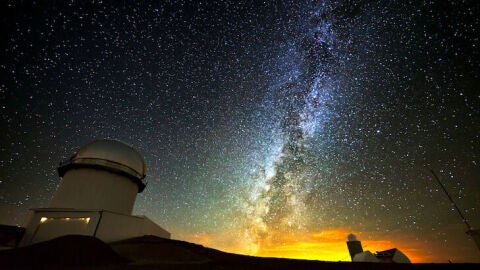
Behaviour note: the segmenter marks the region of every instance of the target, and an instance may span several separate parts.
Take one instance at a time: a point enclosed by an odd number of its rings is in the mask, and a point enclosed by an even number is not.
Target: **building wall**
[[[48,209],[42,210],[34,210],[30,221],[26,227],[26,232],[20,244],[22,246],[36,243],[48,240],[65,235],[71,234],[86,235],[93,235],[100,216],[99,211],[75,211],[61,210],[49,211]]]
[[[172,237],[171,236],[170,232],[167,231],[148,218],[144,216],[143,215],[144,221],[143,225],[144,223],[143,235],[153,235],[161,237],[170,239]]]
[[[352,262],[380,262],[380,260],[373,254],[369,251],[364,251],[366,252],[363,252],[355,254],[353,260],[352,258]]]
[[[362,253],[363,251],[363,249],[360,241],[346,241],[347,245],[352,262],[354,257],[354,256],[359,253]]]
[[[103,212],[98,229],[95,236],[105,242],[111,242],[126,239],[140,235],[142,231],[142,219],[134,216],[120,214],[108,212]]]
[[[165,230],[146,217],[142,216],[134,216],[102,210],[82,210],[54,209],[44,208],[42,209],[34,209],[32,217],[26,229],[25,235],[21,241],[20,246],[28,245],[70,234],[94,236],[107,243],[145,235],[153,235],[166,238],[170,238],[170,233]]]
[[[397,250],[394,255],[392,259],[393,262],[398,263],[411,263],[410,259],[409,259],[404,253],[397,249]]]
[[[159,226],[146,217],[125,215],[104,211],[95,236],[105,242],[112,242],[145,235],[153,235],[166,238],[170,238],[170,234]]]
[[[99,170],[92,168],[80,168],[69,170],[64,176],[50,204],[50,208],[64,208],[87,209],[102,209],[125,214],[131,214],[138,191],[138,186],[128,178],[124,176],[103,170]]]

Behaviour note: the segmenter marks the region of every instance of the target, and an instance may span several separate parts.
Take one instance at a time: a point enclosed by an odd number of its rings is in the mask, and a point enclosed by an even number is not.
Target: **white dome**
[[[145,178],[146,174],[146,164],[144,159],[140,152],[131,146],[118,140],[104,139],[93,141],[80,148],[75,155],[61,165],[58,169],[61,178],[69,170],[73,168],[84,167],[94,167],[108,170],[128,176],[130,178],[139,184],[139,190],[142,191],[145,186],[141,180]]]
[[[76,160],[83,159],[94,159],[103,160],[115,163],[117,163],[130,168],[136,172],[140,178],[144,178],[146,171],[146,165],[143,157],[138,150],[129,145],[117,140],[102,139],[93,141],[82,147],[78,151],[72,158]]]

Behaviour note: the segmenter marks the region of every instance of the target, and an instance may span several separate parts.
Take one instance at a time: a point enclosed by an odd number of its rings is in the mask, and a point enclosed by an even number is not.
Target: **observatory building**
[[[145,235],[153,235],[165,238],[170,238],[170,233],[165,230],[151,220],[144,216],[133,216],[132,212],[137,194],[145,189],[146,164],[140,152],[134,148],[120,141],[103,139],[91,142],[81,148],[68,160],[60,164],[58,172],[62,180],[48,208],[37,208],[33,209],[22,240],[20,245],[27,245],[70,234],[95,236],[105,242],[110,242]]]
[[[347,245],[352,262],[367,262],[400,263],[411,263],[410,259],[403,253],[399,249],[395,248],[383,251],[378,251],[374,254],[369,251],[364,251],[360,241],[353,234],[349,234],[348,237]]]

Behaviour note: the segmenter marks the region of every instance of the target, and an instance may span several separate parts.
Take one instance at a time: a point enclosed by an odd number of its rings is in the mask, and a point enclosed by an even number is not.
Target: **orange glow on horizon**
[[[257,249],[253,249],[241,236],[229,234],[221,235],[197,234],[189,236],[186,240],[200,244],[209,247],[232,253],[257,256],[262,257],[272,257],[313,260],[330,261],[350,261],[350,256],[346,244],[347,235],[353,231],[342,228],[334,228],[313,233],[289,234],[278,232],[270,232],[269,237],[259,244]],[[407,255],[413,263],[431,262],[436,259],[427,255],[421,254],[422,248],[413,242],[406,240],[400,241],[397,239],[362,240],[368,237],[361,237],[369,233],[360,233],[354,232],[362,242],[363,249],[371,251],[372,253],[393,248],[397,248]]]

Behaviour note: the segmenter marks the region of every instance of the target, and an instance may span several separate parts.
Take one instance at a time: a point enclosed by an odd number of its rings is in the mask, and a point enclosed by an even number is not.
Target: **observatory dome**
[[[91,167],[103,169],[124,175],[133,180],[139,187],[139,192],[143,191],[145,185],[142,180],[146,175],[146,164],[142,155],[138,150],[127,144],[117,140],[105,139],[93,141],[80,148],[70,159],[60,165],[58,169],[59,174],[62,178],[67,171],[73,168],[84,167]]]

